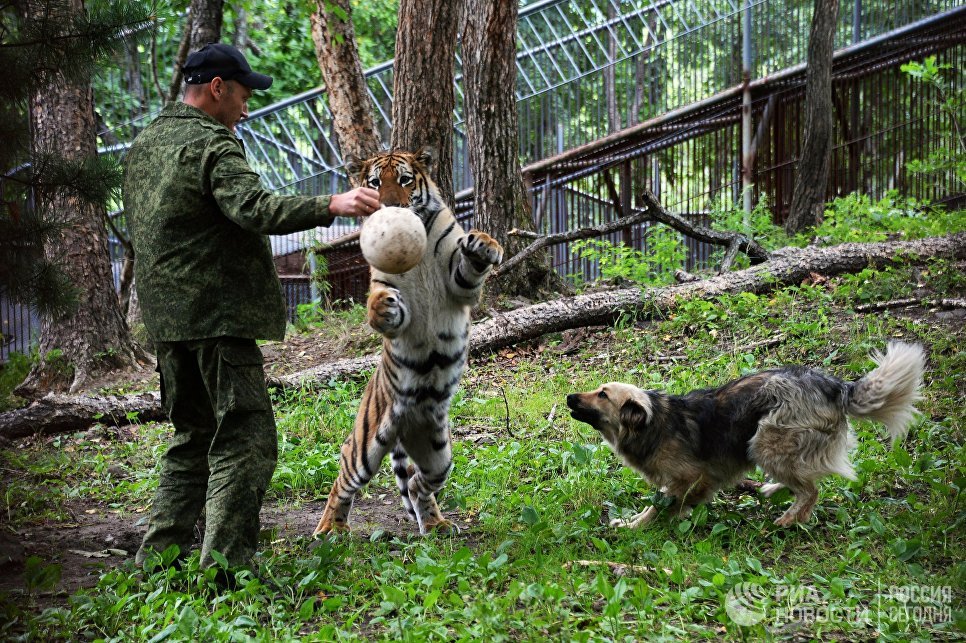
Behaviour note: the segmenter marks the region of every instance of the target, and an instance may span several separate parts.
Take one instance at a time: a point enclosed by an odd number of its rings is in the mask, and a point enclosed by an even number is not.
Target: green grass
[[[243,574],[235,591],[217,591],[213,570],[198,571],[196,553],[182,570],[157,570],[141,576],[129,563],[102,576],[96,588],[79,591],[63,607],[40,609],[35,595],[57,576],[56,566],[34,560],[28,573],[34,593],[1,602],[0,635],[37,640],[522,640],[863,639],[909,640],[964,636],[964,529],[966,366],[962,326],[890,311],[860,316],[849,311],[860,302],[909,296],[924,282],[940,296],[964,296],[966,278],[951,265],[938,261],[922,269],[899,267],[836,278],[825,284],[796,286],[765,295],[744,294],[684,304],[666,319],[643,325],[629,319],[588,339],[576,356],[555,353],[560,337],[548,337],[543,352],[522,350],[513,369],[494,359],[475,360],[453,405],[454,428],[494,434],[488,442],[459,441],[454,447],[454,471],[439,500],[467,529],[455,537],[395,538],[378,529],[370,537],[350,536],[315,544],[307,538],[264,542],[254,574]],[[808,525],[782,530],[771,523],[791,501],[786,491],[769,500],[728,490],[684,520],[666,516],[641,531],[609,528],[609,519],[641,510],[655,499],[650,485],[619,462],[592,429],[568,418],[565,394],[615,379],[680,393],[782,363],[803,363],[851,380],[873,367],[868,353],[893,337],[923,342],[930,354],[921,417],[903,443],[889,446],[872,423],[856,422],[860,442],[853,456],[859,480],[825,479],[816,514]],[[149,502],[168,427],[147,423],[131,433],[91,432],[3,453],[15,475],[5,491],[7,518],[15,527],[65,519],[62,499],[79,498],[130,511]],[[275,392],[281,454],[267,502],[290,505],[325,496],[338,470],[338,448],[351,426],[363,384],[345,381],[322,390]],[[765,600],[766,620],[740,625],[727,608],[729,594],[751,586]],[[789,595],[824,617],[810,623],[782,617]],[[741,348],[780,333],[783,340],[769,348]],[[394,487],[386,465],[371,489]],[[907,618],[915,609],[946,621],[936,624]],[[120,462],[127,472],[122,481],[107,470]],[[915,589],[912,603],[899,600]]]

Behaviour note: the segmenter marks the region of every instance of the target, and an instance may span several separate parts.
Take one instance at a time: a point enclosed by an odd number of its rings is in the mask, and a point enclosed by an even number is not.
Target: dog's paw
[[[499,265],[502,261],[504,252],[502,246],[491,236],[481,231],[473,230],[459,240],[459,247],[464,256],[470,261],[477,270],[481,271],[490,266]]]
[[[610,521],[610,527],[629,528],[636,528],[647,524],[653,520],[658,514],[658,509],[652,505],[640,513],[626,519],[622,518],[614,519]]]
[[[797,519],[797,515],[793,514],[791,515],[787,512],[773,522],[775,525],[781,527],[789,527],[798,522]]]
[[[800,509],[794,505],[787,510],[780,517],[774,521],[774,524],[781,527],[790,527],[796,524],[803,524],[807,523],[811,516],[811,510]]]
[[[378,332],[383,333],[394,330],[401,325],[404,314],[399,290],[392,288],[384,288],[373,291],[370,295],[367,303],[368,313],[368,322],[371,327]]]

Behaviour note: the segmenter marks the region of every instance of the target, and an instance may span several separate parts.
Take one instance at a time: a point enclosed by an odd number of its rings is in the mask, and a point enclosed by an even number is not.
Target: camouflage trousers
[[[201,553],[201,564],[209,567],[213,562],[211,551],[220,552],[232,566],[246,565],[256,550],[260,526],[259,515],[261,504],[277,463],[277,435],[273,412],[265,381],[262,354],[254,340],[222,337],[202,340],[157,343],[157,359],[161,382],[162,405],[176,430],[163,457],[158,489],[154,499],[148,529],[136,558],[137,565],[142,566],[151,550],[161,552],[175,543],[185,555],[193,539],[194,526],[204,508],[205,530]]]

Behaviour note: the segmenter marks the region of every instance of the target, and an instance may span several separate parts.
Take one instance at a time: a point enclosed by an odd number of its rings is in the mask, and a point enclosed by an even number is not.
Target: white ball
[[[372,214],[363,222],[360,234],[360,247],[365,260],[374,268],[390,274],[400,274],[412,269],[420,262],[425,252],[427,240],[425,228],[420,218],[411,209],[396,207],[383,207]]]

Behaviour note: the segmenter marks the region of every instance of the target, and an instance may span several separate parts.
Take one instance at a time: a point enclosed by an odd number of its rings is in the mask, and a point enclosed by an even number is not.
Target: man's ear
[[[435,148],[427,145],[419,148],[415,155],[417,161],[424,166],[428,174],[432,175],[437,158],[437,154]]]
[[[344,164],[348,180],[353,186],[357,187],[362,186],[361,173],[365,161],[350,153],[345,157]]]
[[[213,100],[220,100],[228,91],[227,83],[220,77],[216,77],[212,79],[207,88],[211,95]]]

